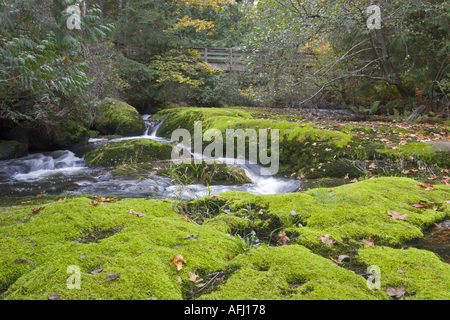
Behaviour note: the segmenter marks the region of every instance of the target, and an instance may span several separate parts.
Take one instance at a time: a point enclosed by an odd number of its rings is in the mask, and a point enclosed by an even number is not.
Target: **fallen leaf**
[[[286,233],[284,232],[282,233],[280,233],[277,237],[277,244],[282,245],[286,245],[290,240],[286,235]]]
[[[103,204],[100,202],[91,201],[91,205],[96,206]]]
[[[182,281],[181,277],[179,277],[176,279],[180,282],[182,282]]]
[[[99,269],[95,269],[91,271],[86,272],[89,273],[93,275],[100,273],[104,268],[97,268]]]
[[[372,169],[377,169],[378,167],[375,163],[371,163],[373,164],[369,165],[369,168]]]
[[[442,226],[442,225],[435,223],[434,224],[436,229],[442,230],[445,228],[443,227]]]
[[[402,270],[397,270],[397,273],[402,274],[404,274],[406,272]]]
[[[431,209],[433,208],[425,204],[420,203],[416,203],[416,204],[409,205],[412,207],[419,208],[427,209]]]
[[[2,213],[6,213],[10,211],[6,209],[5,209],[0,212]]]
[[[357,183],[358,181],[358,179],[356,178],[350,181],[352,183]]]
[[[444,204],[450,204],[450,200],[446,201],[444,201]]]
[[[43,196],[43,194],[39,194],[38,193],[37,198],[42,198]]]
[[[330,234],[328,234],[326,235],[322,237],[323,236],[318,236],[318,238],[317,239],[322,241],[324,243],[331,246],[332,245],[337,242],[335,241],[337,240],[330,240],[329,237],[330,239]]]
[[[59,294],[55,294],[53,295],[49,295],[48,298],[50,300],[56,300],[59,296]]]
[[[349,174],[347,173],[343,179],[349,179]]]
[[[177,268],[178,271],[182,269],[183,267],[182,261],[184,261],[185,265],[186,263],[186,262],[183,255],[179,255],[175,257],[174,258],[172,262],[174,264],[178,267]]]
[[[108,273],[107,278],[112,281],[119,277],[121,273],[116,273],[114,274],[109,274]]]
[[[210,195],[209,198],[216,198],[221,197],[217,194],[212,194],[214,195]]]
[[[370,246],[374,246],[374,240],[370,237],[366,237],[367,240],[362,240],[361,242]]]
[[[230,260],[232,260],[232,258],[229,253],[225,252],[229,259]]]
[[[399,299],[403,298],[405,294],[405,290],[403,286],[400,286],[397,290],[388,285],[386,287],[386,292],[389,296],[398,298]]]
[[[340,255],[338,258],[338,260],[342,262],[344,260],[348,258],[349,260],[350,256],[344,255]]]
[[[191,282],[198,283],[204,280],[203,279],[195,280],[200,276],[198,275],[194,273],[194,274],[191,272],[189,272],[189,279]]]
[[[387,214],[393,218],[394,219],[401,220],[405,220],[409,217],[408,216],[407,214],[401,215],[402,214],[395,211],[392,212],[388,211],[387,210]]]
[[[402,172],[400,173],[405,174],[409,174],[410,172],[410,170],[402,170]]]
[[[329,256],[332,261],[338,264],[344,264],[340,261],[335,259],[330,256]]]
[[[440,190],[436,188],[432,185],[430,184],[426,184],[422,183],[418,185],[415,185],[416,188],[420,189],[420,187],[424,188],[426,190],[424,191],[436,190]]]
[[[87,255],[83,254],[79,256],[82,260],[83,259],[87,257]]]
[[[35,208],[31,210],[33,213],[39,212],[40,211],[44,209],[45,209],[45,207],[41,207],[39,208]]]

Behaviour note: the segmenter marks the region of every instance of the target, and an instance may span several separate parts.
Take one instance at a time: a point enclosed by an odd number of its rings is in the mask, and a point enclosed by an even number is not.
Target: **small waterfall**
[[[156,125],[149,137],[149,138],[154,139],[152,138],[157,138],[157,136],[156,135],[163,122],[161,121],[160,123]]]

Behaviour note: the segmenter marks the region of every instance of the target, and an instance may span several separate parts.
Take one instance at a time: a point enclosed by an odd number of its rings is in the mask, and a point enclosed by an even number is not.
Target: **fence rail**
[[[197,51],[200,56],[202,61],[209,63],[212,67],[221,69],[225,71],[245,70],[246,67],[243,61],[246,54],[238,51],[236,48],[217,48],[199,47],[195,47],[190,49],[192,49]],[[148,53],[134,44],[130,44],[125,48],[122,51],[127,58],[139,60]],[[313,55],[303,54],[303,64],[306,66],[313,64]]]

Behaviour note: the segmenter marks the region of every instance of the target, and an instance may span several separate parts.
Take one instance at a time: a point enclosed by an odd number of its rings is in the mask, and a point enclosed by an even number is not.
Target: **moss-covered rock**
[[[320,257],[304,247],[296,245],[291,246],[251,249],[248,253],[236,257],[226,268],[231,276],[212,293],[203,295],[200,299],[237,300],[337,300],[387,299],[388,297],[385,293],[368,289],[364,278],[338,266],[330,260]]]
[[[26,156],[28,153],[28,145],[15,141],[3,141],[5,142],[0,142],[0,160],[4,160],[13,159]]]
[[[167,176],[178,183],[185,185],[195,184],[210,185],[235,185],[252,183],[252,182],[243,169],[235,167],[228,166],[222,163],[218,163],[206,164],[207,163],[196,164],[193,162],[190,164],[172,164],[168,167],[158,172],[158,174]]]
[[[367,237],[371,237],[377,245],[399,247],[415,239],[422,238],[424,229],[444,219],[450,212],[450,205],[444,203],[450,196],[450,186],[439,186],[439,190],[428,191],[414,187],[419,184],[414,180],[403,178],[378,178],[351,184],[345,185],[331,189],[315,189],[302,193],[267,195],[255,195],[247,193],[235,192],[221,193],[220,197],[208,200],[216,202],[216,207],[222,207],[227,200],[234,199],[228,205],[230,213],[217,212],[218,216],[207,223],[220,225],[224,223],[231,227],[231,231],[243,234],[253,230],[268,238],[262,240],[269,241],[268,235],[275,229],[284,230],[296,238],[295,243],[301,244],[313,250],[321,250],[325,246],[316,236],[329,234],[334,238],[347,246],[359,243]],[[429,202],[438,211],[432,210],[419,209],[409,206],[423,200]],[[395,220],[388,215],[386,211],[396,211],[409,217],[405,220]],[[292,210],[302,217],[296,222],[290,215]],[[343,250],[338,244],[332,248]],[[297,222],[301,223],[302,227],[298,227]]]
[[[125,199],[92,207],[90,198],[79,197],[58,202],[26,205],[19,205],[15,208],[0,208],[0,289],[9,289],[0,299],[38,299],[47,300],[49,295],[58,294],[60,299],[137,299],[144,300],[152,297],[159,299],[183,299],[190,294],[189,272],[198,272],[210,273],[222,269],[229,260],[226,252],[233,257],[239,253],[236,243],[222,231],[210,226],[200,226],[186,221],[173,212],[169,202],[138,199]],[[81,289],[69,289],[65,283],[74,271],[67,271],[71,265],[80,270]],[[183,269],[179,270],[172,262],[177,255],[184,255]],[[106,275],[120,272],[120,277],[111,282]],[[36,205],[42,206],[46,208],[34,214],[30,211]],[[131,209],[148,215],[144,217],[139,217],[130,213]],[[101,267],[102,272],[95,274],[85,273]],[[198,238],[189,239],[189,235],[199,235]],[[99,236],[103,234],[110,234],[106,238]],[[82,241],[89,238],[94,241]],[[4,209],[10,211],[4,214]],[[116,232],[101,232],[107,230]]]
[[[99,107],[94,123],[95,129],[104,135],[140,136],[145,132],[146,128],[144,121],[135,108],[123,102],[113,99],[108,98],[103,100]]]
[[[162,160],[171,159],[172,146],[148,139],[134,139],[132,140],[127,140],[116,142],[112,142],[105,145],[96,150],[89,152],[86,156],[87,166],[115,166],[127,163],[129,164],[133,163],[146,162],[153,160]]]
[[[16,126],[6,134],[8,139],[19,141],[28,145],[30,149],[39,150],[44,150],[67,149],[86,145],[90,137],[86,128],[81,124],[73,120],[65,120],[59,126],[54,127],[52,131],[47,131],[38,127],[25,128],[21,126]]]
[[[90,137],[90,136],[86,128],[77,122],[75,121],[68,121],[62,124],[52,135],[52,147],[55,149],[63,149],[77,147],[86,145]]]

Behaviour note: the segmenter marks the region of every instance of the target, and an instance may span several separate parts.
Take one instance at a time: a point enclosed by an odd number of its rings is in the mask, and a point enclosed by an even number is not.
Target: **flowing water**
[[[76,194],[94,194],[104,196],[148,197],[190,199],[212,193],[219,193],[231,190],[236,190],[250,192],[256,194],[269,194],[295,192],[299,187],[301,182],[292,179],[276,178],[271,176],[261,175],[261,170],[266,170],[257,164],[238,164],[246,173],[251,180],[252,184],[229,186],[214,186],[206,187],[202,185],[195,185],[183,186],[174,184],[169,178],[155,175],[149,178],[139,179],[134,176],[110,176],[108,168],[88,168],[85,163],[84,154],[99,147],[107,142],[111,142],[143,138],[150,139],[161,142],[175,144],[169,140],[157,136],[157,131],[163,122],[151,121],[151,115],[142,115],[147,128],[142,136],[129,137],[117,139],[90,139],[88,146],[72,151],[67,150],[32,154],[22,158],[0,162],[0,195],[5,196],[30,196],[45,192],[49,194],[59,194],[66,190]],[[203,158],[200,154],[193,153],[193,158]]]

